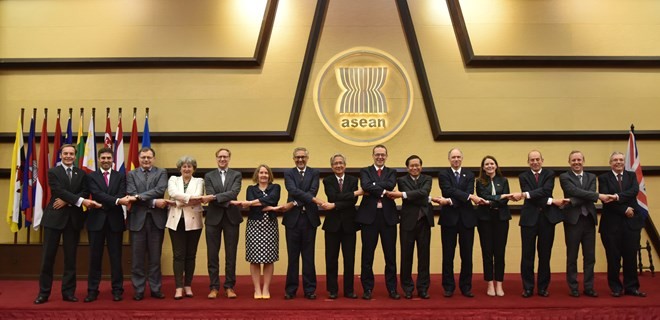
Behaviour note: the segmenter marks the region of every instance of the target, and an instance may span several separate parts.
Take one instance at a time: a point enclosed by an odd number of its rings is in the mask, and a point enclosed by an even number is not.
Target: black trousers
[[[224,288],[233,288],[236,282],[236,260],[239,235],[239,224],[233,225],[225,214],[218,225],[206,225],[205,235],[207,246],[207,265],[210,283],[209,290],[219,290],[220,286],[219,273],[219,253],[221,245],[221,240],[224,236],[225,248],[225,281],[223,285]]]
[[[460,247],[461,268],[459,278],[459,287],[462,293],[471,292],[472,284],[472,278],[473,262],[472,257],[473,253],[474,233],[474,228],[466,228],[460,220],[456,226],[449,227],[447,226],[441,226],[442,254],[442,285],[445,292],[453,292],[456,286],[454,276],[454,259],[457,242]]]
[[[400,278],[403,291],[407,293],[411,293],[415,287],[412,277],[412,270],[414,253],[416,244],[418,250],[417,255],[417,280],[416,284],[417,292],[428,292],[430,284],[430,250],[431,228],[425,216],[422,219],[418,220],[414,228],[410,231],[406,231],[400,228],[401,262]]]
[[[344,294],[354,293],[354,268],[355,260],[356,238],[356,232],[345,232],[341,229],[337,232],[325,232],[325,248],[326,270],[326,275],[327,291],[333,293],[338,293],[338,268],[339,252],[341,248],[343,260],[343,284]]]
[[[285,228],[288,258],[288,262],[285,289],[286,294],[295,295],[299,285],[300,260],[302,257],[302,268],[303,288],[304,294],[310,294],[315,292],[317,283],[316,281],[315,262],[315,251],[316,227],[312,226],[308,218],[301,212],[296,224],[294,228]]]
[[[523,289],[531,291],[534,289],[534,266],[536,253],[538,250],[538,278],[537,280],[538,290],[547,290],[549,285],[551,276],[550,263],[551,253],[554,241],[555,229],[555,225],[550,223],[545,217],[540,216],[536,225],[531,227],[521,226],[522,251],[521,268],[521,274],[523,285]]]
[[[607,275],[609,288],[614,292],[622,292],[620,291],[630,292],[638,290],[640,285],[636,268],[636,255],[638,251],[640,240],[640,230],[630,230],[627,226],[623,225],[616,230],[609,232],[605,232],[601,231],[601,239],[604,246],[607,260]],[[622,267],[621,260],[623,260],[623,283],[621,282],[619,273]]]
[[[397,230],[396,225],[390,226],[385,222],[382,209],[377,209],[376,213],[376,217],[373,223],[369,225],[362,225],[361,238],[362,242],[361,265],[361,283],[364,291],[372,291],[374,287],[374,282],[373,263],[375,250],[380,236],[383,253],[385,261],[385,268],[384,273],[388,292],[397,291],[396,262],[396,248]]]
[[[479,220],[478,230],[482,252],[484,276],[485,281],[504,281],[505,257],[505,251],[508,238],[509,224],[509,220],[490,219],[492,220]]]
[[[201,229],[186,231],[185,228],[185,221],[183,215],[182,215],[176,230],[168,229],[171,240],[173,251],[173,270],[176,288],[182,288],[185,286],[191,286],[195,268],[196,254],[201,233]]]
[[[580,246],[582,246],[584,286],[584,291],[593,290],[595,257],[595,247],[596,231],[595,224],[591,216],[586,216],[580,215],[578,221],[575,225],[564,223],[565,239],[567,255],[566,268],[566,274],[568,286],[572,290],[578,290],[578,283],[577,278],[578,274],[577,261]]]
[[[64,229],[60,230],[44,227],[43,251],[40,270],[39,285],[39,296],[46,297],[50,297],[53,279],[53,272],[55,260],[60,241],[62,237],[62,242],[64,257],[64,267],[61,291],[63,296],[74,296],[76,288],[76,261],[77,251],[80,235],[80,231],[73,228],[71,221],[68,221]]]
[[[122,253],[123,239],[123,232],[113,232],[107,222],[101,231],[88,231],[90,253],[89,262],[88,289],[88,294],[93,295],[98,295],[102,272],[102,265],[104,246],[107,243],[108,254],[110,262],[111,272],[111,286],[113,294],[120,294],[124,293],[123,284]]]

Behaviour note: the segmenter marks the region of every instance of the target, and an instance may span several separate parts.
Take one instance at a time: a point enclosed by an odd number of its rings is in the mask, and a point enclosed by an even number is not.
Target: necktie
[[[109,173],[106,171],[104,171],[103,174],[104,179],[106,186],[109,186],[109,181],[108,177]]]
[[[579,180],[581,186],[583,186],[583,176],[582,174],[578,174],[577,176]]]
[[[67,168],[66,171],[69,181],[73,180],[72,179],[72,170],[71,168]]]
[[[304,170],[301,170],[299,171],[300,175],[300,181],[301,183],[304,179]]]
[[[223,187],[225,184],[225,178],[226,172],[223,170],[220,171],[221,175],[221,180]]]
[[[460,173],[457,171],[454,172],[455,174],[456,183],[459,183],[460,179]]]
[[[149,174],[149,170],[144,170],[145,179],[145,183],[148,187],[148,180]]]
[[[342,192],[343,186],[343,178],[339,178],[338,180],[339,184],[339,191]]]
[[[622,174],[617,174],[617,180],[619,187],[620,191],[622,191]]]
[[[418,178],[413,178],[414,185],[417,186],[418,184]]]
[[[538,172],[534,172],[534,174],[536,182],[537,184],[539,181],[539,174]]]
[[[377,171],[378,176],[380,177],[382,172],[382,168],[378,168]]]

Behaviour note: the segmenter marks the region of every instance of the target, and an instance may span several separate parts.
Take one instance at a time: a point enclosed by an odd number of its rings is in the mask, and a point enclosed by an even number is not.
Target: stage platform
[[[108,280],[103,280],[99,300],[88,304],[82,302],[86,294],[86,280],[79,281],[76,295],[80,301],[76,303],[64,302],[61,298],[59,281],[55,281],[53,293],[47,303],[35,306],[33,302],[38,292],[38,282],[34,280],[0,280],[0,319],[261,319],[362,319],[547,319],[608,319],[660,319],[660,277],[652,277],[648,272],[640,277],[641,289],[649,295],[645,298],[626,296],[616,298],[612,297],[607,287],[605,274],[598,273],[595,280],[598,298],[582,296],[575,298],[569,296],[564,274],[553,274],[549,297],[545,298],[536,295],[530,298],[521,298],[521,283],[519,274],[506,274],[504,288],[506,293],[505,297],[490,297],[485,294],[486,285],[479,273],[474,275],[474,298],[465,298],[458,292],[451,298],[443,298],[440,275],[432,275],[430,299],[392,300],[388,298],[382,275],[377,277],[373,300],[345,299],[340,291],[340,298],[333,300],[327,299],[324,276],[318,276],[317,300],[306,300],[300,290],[294,300],[284,300],[284,276],[276,276],[273,281],[270,300],[254,300],[251,279],[247,276],[239,276],[236,290],[239,298],[231,300],[223,297],[213,300],[206,299],[208,278],[202,275],[194,277],[193,289],[196,297],[179,300],[173,300],[174,286],[172,277],[164,277],[163,291],[168,297],[163,300],[149,298],[148,291],[143,301],[132,301],[133,291],[129,279],[125,281],[124,301],[113,303]],[[361,296],[362,290],[356,276],[356,293]]]

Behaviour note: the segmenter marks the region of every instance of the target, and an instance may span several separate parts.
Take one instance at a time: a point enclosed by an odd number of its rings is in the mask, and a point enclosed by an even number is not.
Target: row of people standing
[[[288,259],[285,299],[295,298],[298,287],[299,261],[303,261],[303,294],[308,299],[316,299],[316,276],[314,264],[316,228],[321,224],[317,208],[326,209],[325,230],[327,290],[331,299],[338,298],[337,263],[340,248],[344,258],[344,297],[356,298],[353,281],[356,231],[361,228],[362,249],[361,279],[364,299],[371,299],[374,286],[373,265],[374,253],[380,236],[385,258],[385,279],[390,298],[399,299],[396,274],[396,226],[401,220],[401,285],[405,298],[411,298],[415,287],[420,298],[429,298],[430,237],[433,218],[430,201],[442,206],[439,222],[443,249],[442,284],[446,298],[452,296],[456,287],[452,269],[456,245],[460,247],[461,265],[459,288],[464,296],[471,297],[472,253],[475,225],[480,233],[488,296],[503,296],[504,259],[510,215],[506,202],[525,199],[521,215],[523,297],[531,297],[534,287],[534,261],[537,248],[539,253],[538,295],[548,296],[550,254],[554,237],[554,225],[567,216],[565,224],[580,224],[578,228],[566,227],[567,258],[567,277],[571,296],[577,296],[577,247],[582,244],[585,257],[585,295],[598,296],[593,289],[593,269],[596,216],[594,196],[605,204],[601,230],[608,261],[608,283],[614,297],[623,294],[643,296],[636,278],[633,246],[639,242],[639,232],[644,222],[634,201],[638,188],[635,176],[623,171],[623,154],[613,153],[610,159],[614,175],[623,174],[618,190],[609,185],[608,174],[601,176],[600,193],[596,193],[593,175],[585,173],[579,187],[571,188],[570,181],[580,178],[584,156],[578,151],[568,155],[572,170],[560,176],[566,199],[552,199],[554,172],[542,169],[543,158],[537,150],[527,156],[531,170],[520,175],[521,192],[512,195],[494,157],[484,156],[474,192],[475,176],[462,168],[462,152],[456,148],[449,151],[450,168],[439,172],[442,197],[430,197],[431,177],[422,173],[422,158],[413,155],[406,160],[408,174],[397,179],[395,170],[385,166],[388,150],[380,144],[372,149],[374,164],[360,170],[360,189],[357,178],[345,174],[346,158],[340,154],[332,155],[330,162],[334,174],[323,180],[328,202],[318,198],[319,171],[306,166],[309,155],[305,148],[295,148],[293,157],[296,167],[285,172],[285,185],[289,195],[286,203],[278,206],[280,186],[273,183],[272,170],[266,165],[259,165],[253,176],[254,185],[248,188],[245,202],[237,200],[241,187],[241,173],[228,168],[231,152],[223,148],[216,152],[218,169],[207,173],[204,179],[192,177],[197,161],[185,156],[176,164],[182,175],[168,178],[164,170],[153,166],[155,151],[148,147],[139,151],[140,167],[130,172],[127,179],[112,169],[112,149],[101,149],[98,153],[101,170],[88,175],[73,166],[75,148],[70,144],[60,148],[63,165],[49,170],[49,181],[53,194],[44,218],[45,240],[37,305],[48,300],[52,283],[52,266],[60,237],[64,238],[65,270],[62,291],[64,301],[75,301],[75,253],[83,223],[82,206],[89,208],[90,272],[86,302],[97,300],[103,244],[107,241],[111,265],[113,301],[122,300],[121,246],[123,227],[123,206],[130,206],[127,225],[131,233],[132,264],[131,269],[135,300],[142,300],[148,282],[152,297],[162,299],[160,260],[165,227],[169,228],[174,252],[175,299],[193,296],[191,285],[202,224],[206,225],[207,254],[210,283],[209,299],[220,295],[219,255],[221,236],[225,241],[225,269],[224,296],[234,298],[236,251],[242,219],[239,207],[249,208],[246,236],[246,259],[250,264],[255,299],[268,299],[275,261],[279,260],[277,212],[284,212]],[[418,276],[416,287],[412,278],[412,262],[415,244],[418,250]],[[624,260],[624,283],[619,281],[620,257]],[[400,216],[393,201],[404,198]],[[208,204],[206,220],[202,223],[202,204]],[[359,196],[363,199],[357,211],[355,205]],[[263,266],[264,284],[259,283]],[[166,188],[171,199],[163,199]]]

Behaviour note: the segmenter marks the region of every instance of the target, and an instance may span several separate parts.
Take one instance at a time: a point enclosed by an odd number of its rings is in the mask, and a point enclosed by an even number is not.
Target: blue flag
[[[150,137],[148,120],[148,116],[149,115],[145,116],[145,121],[143,133],[142,142],[142,147],[151,147]]]

